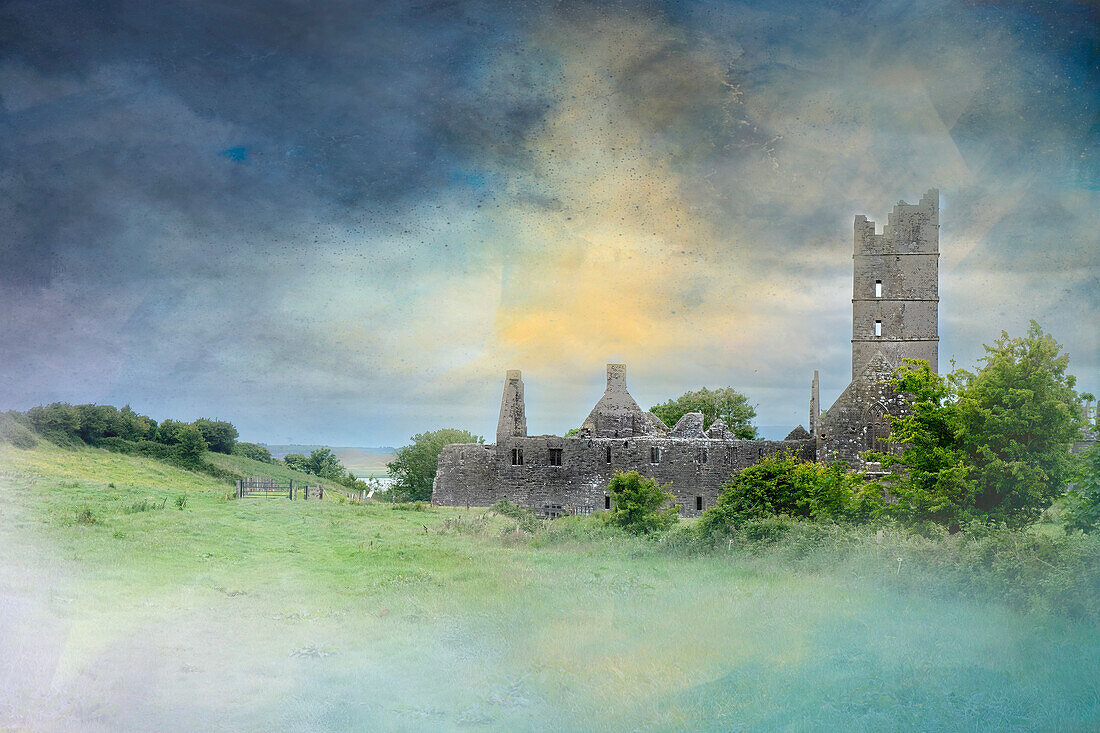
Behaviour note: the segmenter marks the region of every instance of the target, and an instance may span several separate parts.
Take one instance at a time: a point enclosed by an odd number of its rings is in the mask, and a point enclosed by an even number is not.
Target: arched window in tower
[[[874,294],[877,299],[882,297],[882,280],[875,280]]]
[[[874,325],[874,333],[875,337],[882,337],[882,320],[875,320]]]
[[[862,439],[863,449],[881,452],[890,452],[891,446],[888,441],[891,431],[891,425],[888,417],[889,411],[885,404],[877,401],[865,407],[861,419],[864,429]]]

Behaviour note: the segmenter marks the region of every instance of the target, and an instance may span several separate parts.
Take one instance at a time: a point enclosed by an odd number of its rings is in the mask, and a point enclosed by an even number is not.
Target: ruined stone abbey
[[[668,485],[684,515],[692,517],[713,504],[732,473],[767,455],[788,449],[814,460],[846,460],[854,467],[868,470],[860,454],[870,448],[880,448],[891,427],[886,415],[903,415],[907,401],[884,382],[905,357],[926,360],[935,371],[938,363],[938,192],[932,189],[915,204],[897,203],[881,233],[864,215],[854,217],[852,364],[851,382],[828,411],[820,411],[818,373],[813,373],[808,430],[800,426],[781,441],[736,439],[719,419],[704,432],[702,414],[688,413],[670,428],[652,413],[642,410],[626,389],[624,364],[608,364],[606,390],[573,437],[527,436],[523,382],[519,371],[508,370],[501,404],[495,445],[449,444],[440,455],[432,498],[435,504],[488,506],[504,499],[551,516],[566,513],[589,513],[611,507],[607,486],[616,471],[634,470]]]

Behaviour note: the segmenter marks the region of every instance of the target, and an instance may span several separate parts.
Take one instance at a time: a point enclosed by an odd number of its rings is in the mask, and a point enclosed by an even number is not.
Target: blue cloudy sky
[[[827,405],[850,376],[851,218],[861,212],[881,223],[897,200],[915,201],[930,186],[941,189],[941,367],[971,365],[1003,328],[1018,336],[1033,318],[1065,344],[1082,387],[1098,393],[1097,11],[1087,3],[974,0],[899,2],[388,2],[7,0],[0,7],[0,410],[54,401],[126,404],[157,418],[222,417],[237,424],[245,440],[356,445],[402,444],[412,433],[452,425],[492,433],[505,369],[524,370],[530,431],[559,433],[579,423],[602,391],[604,362],[626,361],[630,389],[645,407],[699,386],[737,386],[757,404],[761,425],[805,423],[811,371],[820,369]]]

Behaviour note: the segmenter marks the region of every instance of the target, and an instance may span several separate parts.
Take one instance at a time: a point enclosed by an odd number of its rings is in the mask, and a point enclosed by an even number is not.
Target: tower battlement
[[[877,231],[875,222],[862,215],[855,216],[853,252],[853,287],[852,378],[856,379],[876,355],[881,354],[887,364],[896,367],[906,358],[925,359],[935,371],[938,366],[938,276],[939,241],[938,191],[930,188],[916,204],[899,203],[893,208],[881,233]]]
[[[888,215],[887,224],[878,233],[876,223],[863,215],[856,215],[854,230],[854,256],[877,255],[938,254],[938,235],[939,221],[938,189],[929,189],[915,205],[900,200]]]

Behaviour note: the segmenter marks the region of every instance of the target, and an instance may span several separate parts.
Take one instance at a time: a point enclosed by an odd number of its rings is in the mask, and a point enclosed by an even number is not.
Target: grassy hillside
[[[564,521],[530,538],[511,519],[457,509],[395,510],[384,504],[231,499],[227,484],[137,457],[41,445],[30,451],[0,445],[0,606],[5,612],[0,671],[0,725],[38,729],[181,729],[195,726],[232,730],[615,729],[1017,729],[1086,730],[1100,726],[1100,634],[1091,618],[1075,622],[1061,613],[1020,613],[927,575],[917,555],[930,547],[892,534],[826,556],[793,544],[774,552],[683,554],[583,522]]]
[[[251,459],[243,456],[208,452],[204,456],[204,460],[243,478],[252,476],[273,478],[281,481],[292,480],[299,484],[315,486],[319,484],[329,488],[340,487],[340,484],[306,473],[291,469],[282,463],[267,463]]]

